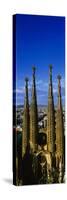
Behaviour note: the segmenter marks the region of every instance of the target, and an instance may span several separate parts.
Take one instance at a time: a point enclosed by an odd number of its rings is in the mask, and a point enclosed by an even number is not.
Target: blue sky
[[[55,105],[57,102],[57,75],[61,73],[62,78],[61,82],[62,90],[62,101],[64,105],[64,98],[65,100],[64,93],[64,89],[65,69],[65,18],[63,17],[40,16],[26,15],[16,15],[16,66],[17,70],[16,75],[16,91],[14,89],[14,93],[16,92],[17,100],[17,104],[24,104],[24,95],[25,89],[24,91],[25,82],[24,80],[26,76],[29,77],[29,101],[31,100],[31,96],[32,76],[32,66],[35,65],[36,67],[36,78],[37,96],[37,100],[38,104],[47,105],[48,99],[48,90],[49,70],[49,64],[53,64],[53,85],[54,99]]]

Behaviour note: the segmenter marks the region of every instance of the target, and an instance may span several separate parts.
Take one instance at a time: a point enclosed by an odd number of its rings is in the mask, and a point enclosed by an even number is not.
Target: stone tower
[[[54,111],[55,113],[54,109],[54,105],[53,94],[52,79],[52,65],[50,65],[49,68],[49,84],[48,97],[48,101],[47,116],[47,143],[48,153],[49,151],[51,153],[52,159],[55,155],[55,115]]]
[[[28,93],[28,78],[25,78],[25,95],[24,104],[24,108],[23,121],[23,128],[22,141],[22,156],[23,156],[26,150],[26,148],[29,142],[30,130],[30,122],[29,118],[30,120],[29,115],[29,106]]]
[[[63,117],[62,103],[61,98],[61,87],[60,83],[61,77],[59,74],[57,78],[58,78],[58,102],[57,106],[56,119],[56,157],[57,159],[56,160],[57,162],[56,162],[58,166],[58,163],[59,161],[60,163],[60,159],[63,163],[64,161],[64,132]]]
[[[33,76],[32,91],[32,96],[30,108],[30,142],[32,146],[34,151],[38,150],[37,149],[37,141],[38,127],[38,118],[37,103],[36,89],[35,78],[35,67],[33,67]]]

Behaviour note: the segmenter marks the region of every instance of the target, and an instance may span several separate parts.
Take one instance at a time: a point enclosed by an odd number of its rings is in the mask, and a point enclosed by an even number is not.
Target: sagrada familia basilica
[[[33,67],[32,82],[32,89],[31,102],[29,106],[28,86],[28,78],[25,79],[25,90],[24,105],[23,124],[22,143],[22,159],[24,160],[26,153],[29,153],[34,155],[34,158],[32,164],[33,169],[35,177],[39,177],[40,173],[41,174],[40,178],[35,181],[35,183],[59,183],[64,182],[65,161],[65,145],[64,140],[65,136],[64,131],[63,109],[62,107],[61,88],[61,77],[59,74],[57,77],[58,86],[57,95],[57,103],[56,110],[55,110],[53,93],[52,74],[52,65],[50,65],[49,68],[49,75],[48,96],[47,115],[47,124],[46,139],[47,137],[46,144],[46,149],[44,143],[40,146],[38,143],[38,136],[39,132],[38,123],[38,110],[37,99],[36,80],[35,73],[36,69],[37,68]],[[41,167],[41,172],[39,172],[39,176],[38,174],[37,176],[39,168],[39,162]],[[44,132],[44,137],[45,135],[45,130]],[[28,166],[25,167],[28,168]]]

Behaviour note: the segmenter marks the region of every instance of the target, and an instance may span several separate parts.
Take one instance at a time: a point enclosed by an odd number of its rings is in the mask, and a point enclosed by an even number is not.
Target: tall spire
[[[32,76],[33,80],[32,89],[32,101],[35,101],[36,107],[37,105],[36,92],[36,88],[35,79],[35,73],[36,69],[34,65],[32,68]]]
[[[29,142],[29,136],[30,132],[29,134],[30,130],[30,126],[29,128],[30,124],[29,117],[29,106],[28,93],[28,78],[25,78],[25,95],[24,104],[24,108],[23,121],[23,129],[22,142],[22,156],[23,156],[26,150],[26,148]]]
[[[59,110],[62,109],[61,94],[61,87],[60,83],[61,77],[60,75],[57,76],[58,82],[58,108]]]
[[[52,65],[49,65],[49,84],[52,84]]]
[[[52,81],[52,65],[49,65],[49,94],[48,94],[50,99],[51,97],[53,101],[53,94]]]
[[[61,96],[61,87],[60,83],[61,77],[59,74],[57,78],[58,80],[58,102],[57,106],[56,119],[56,154],[58,158],[59,161],[61,157],[62,159],[64,156],[64,132],[63,117],[62,103]]]
[[[54,154],[55,150],[55,121],[54,106],[53,94],[52,81],[52,65],[49,65],[49,84],[48,99],[48,104],[47,117],[48,121],[47,119],[47,141],[48,139],[47,143],[48,147],[48,151],[53,154]]]
[[[32,96],[30,110],[30,141],[33,146],[34,152],[37,148],[37,141],[38,127],[38,118],[37,103],[36,91],[35,76],[35,71],[36,69],[34,65],[32,69],[33,70],[32,77],[33,75],[32,79],[33,77],[32,90]]]

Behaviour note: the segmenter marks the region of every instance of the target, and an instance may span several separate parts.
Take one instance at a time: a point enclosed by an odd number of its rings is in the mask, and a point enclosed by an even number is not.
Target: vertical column
[[[32,96],[30,108],[30,141],[34,150],[35,152],[37,148],[37,141],[38,127],[38,118],[37,103],[36,89],[35,76],[35,67],[32,68],[33,72],[33,76],[32,91]]]
[[[47,129],[48,135],[47,133],[48,145],[48,151],[52,153],[53,155],[55,151],[55,121],[54,106],[53,94],[52,79],[52,65],[50,65],[49,68],[49,84],[48,99],[48,105],[47,118],[48,116],[47,125]]]
[[[24,106],[23,122],[23,127],[22,140],[22,156],[23,156],[26,150],[26,148],[29,142],[30,132],[30,124],[29,111],[29,106],[28,93],[28,78],[25,78],[25,93]]]
[[[56,119],[56,149],[57,163],[61,161],[63,162],[64,160],[64,131],[63,116],[62,104],[61,95],[61,84],[60,83],[61,77],[59,74],[57,78],[58,80],[58,102],[57,106]]]

